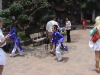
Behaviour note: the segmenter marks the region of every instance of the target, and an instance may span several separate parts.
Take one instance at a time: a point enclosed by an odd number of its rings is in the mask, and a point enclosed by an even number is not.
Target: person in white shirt
[[[67,42],[71,42],[70,32],[71,28],[71,23],[68,19],[67,17],[66,20],[65,25],[66,23],[65,28],[65,29],[67,32]]]
[[[2,73],[6,60],[6,55],[2,47],[6,45],[6,40],[10,38],[7,36],[4,37],[4,36],[1,29],[3,25],[2,18],[0,16],[0,75],[2,75]]]
[[[58,22],[56,22],[56,18],[57,17],[53,16],[50,18],[53,19],[48,22],[47,23],[46,28],[47,36],[49,39],[50,41],[52,37],[52,31],[53,33],[52,28],[53,25],[58,25]],[[54,54],[55,56],[54,51],[53,43],[50,43],[50,50],[51,54]]]

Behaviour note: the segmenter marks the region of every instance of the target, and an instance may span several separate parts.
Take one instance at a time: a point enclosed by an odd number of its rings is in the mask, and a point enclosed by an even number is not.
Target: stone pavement
[[[71,43],[67,43],[65,42],[63,43],[69,47],[69,51],[65,52],[63,52],[63,57],[64,61],[60,62],[57,62],[56,58],[55,60],[55,56],[53,56],[46,51],[45,50],[44,49],[44,46],[38,47],[36,47],[41,49],[40,50],[44,50],[45,52],[40,52],[41,53],[43,53],[46,52],[44,57],[43,58],[37,57],[40,56],[35,54],[39,54],[38,53],[34,53],[37,49],[35,47],[29,46],[24,48],[26,49],[25,52],[26,55],[24,57],[18,56],[12,58],[11,56],[10,58],[8,53],[7,55],[7,60],[6,64],[4,68],[3,75],[100,75],[100,74],[99,74],[94,71],[92,71],[95,67],[95,60],[94,53],[88,46],[89,34],[90,29],[85,29],[87,30],[75,30],[71,31],[71,35],[72,41]],[[38,49],[38,52],[40,51]],[[66,39],[65,40],[66,42]]]

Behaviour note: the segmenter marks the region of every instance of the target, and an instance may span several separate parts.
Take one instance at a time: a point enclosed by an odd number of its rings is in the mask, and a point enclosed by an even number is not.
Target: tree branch
[[[40,7],[38,8],[31,14],[30,15],[31,18],[32,16],[33,15],[40,9],[44,7]],[[30,20],[27,26],[27,27],[31,24],[31,20]]]

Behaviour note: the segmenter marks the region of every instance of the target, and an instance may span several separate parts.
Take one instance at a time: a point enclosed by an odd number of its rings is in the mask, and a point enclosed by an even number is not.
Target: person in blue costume
[[[64,36],[60,33],[56,30],[58,30],[58,26],[57,25],[53,25],[52,30],[53,31],[52,35],[52,39],[49,41],[52,42],[55,46],[55,51],[58,62],[59,61],[63,60],[62,59],[61,51],[62,53],[61,48],[61,47],[65,47],[64,46],[62,42],[64,41]]]
[[[13,41],[13,48],[11,53],[10,56],[14,57],[16,54],[15,53],[18,48],[18,50],[20,55],[25,55],[23,53],[24,51],[21,46],[20,41],[16,33],[16,30],[13,26],[10,30],[9,34],[8,32],[9,39],[10,37]]]

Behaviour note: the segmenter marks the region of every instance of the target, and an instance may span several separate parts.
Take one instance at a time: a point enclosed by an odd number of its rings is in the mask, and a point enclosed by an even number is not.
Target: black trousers
[[[67,42],[71,42],[70,34],[70,30],[66,30],[67,32]]]

